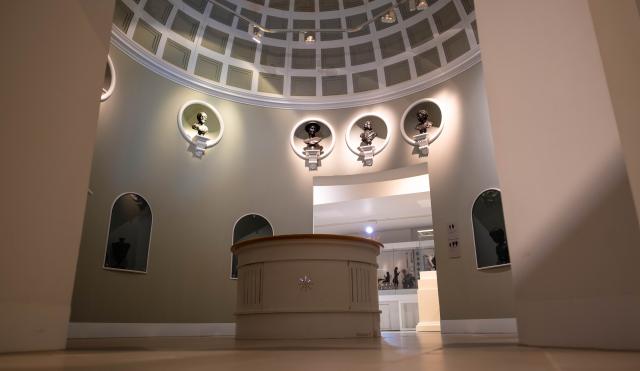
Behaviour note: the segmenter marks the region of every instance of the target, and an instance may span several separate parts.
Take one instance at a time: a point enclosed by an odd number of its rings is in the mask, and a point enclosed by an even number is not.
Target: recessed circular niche
[[[213,106],[203,101],[193,100],[185,103],[181,108],[178,114],[178,126],[181,134],[190,144],[197,145],[194,139],[198,132],[192,127],[197,121],[197,117],[198,113],[203,112],[207,114],[207,118],[206,125],[209,129],[207,133],[203,135],[208,139],[206,143],[206,148],[209,148],[217,144],[222,138],[224,131],[224,125],[220,114]]]
[[[307,159],[303,152],[305,145],[304,140],[308,138],[308,135],[305,130],[306,123],[317,122],[320,126],[320,131],[318,132],[318,136],[323,138],[322,142],[319,143],[324,147],[322,154],[317,158],[320,160],[326,158],[332,151],[335,145],[335,139],[336,137],[334,129],[329,123],[320,119],[310,118],[301,121],[294,125],[290,137],[290,144],[294,152],[302,159]]]
[[[400,127],[403,138],[411,145],[417,145],[417,143],[412,136],[419,133],[419,131],[415,129],[419,122],[416,116],[418,110],[425,109],[427,110],[429,116],[428,121],[432,122],[433,126],[427,130],[429,137],[429,143],[431,143],[437,139],[441,134],[444,126],[443,115],[439,104],[434,100],[430,98],[425,98],[413,103],[403,114]]]
[[[346,142],[348,147],[354,154],[359,155],[361,154],[358,148],[363,144],[360,135],[364,130],[363,126],[366,121],[371,121],[372,129],[377,133],[377,137],[371,142],[375,147],[374,154],[380,153],[387,145],[391,136],[391,131],[384,119],[377,115],[373,114],[366,114],[359,117],[348,126],[346,133]]]
[[[110,56],[107,56],[107,65],[106,63],[104,78],[102,88],[101,101],[107,100],[112,94],[114,90],[116,82],[116,75],[112,60],[111,60]]]

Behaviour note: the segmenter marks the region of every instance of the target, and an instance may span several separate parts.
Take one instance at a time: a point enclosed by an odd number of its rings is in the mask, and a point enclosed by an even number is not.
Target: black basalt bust
[[[304,148],[309,149],[317,149],[321,150],[324,148],[318,144],[324,139],[316,135],[320,132],[321,127],[318,122],[312,121],[307,124],[304,129],[307,134],[308,134],[308,138],[303,141],[307,146]]]
[[[429,116],[427,111],[424,109],[422,109],[417,111],[416,116],[418,120],[419,124],[417,125],[415,129],[419,131],[420,134],[426,133],[429,128],[433,126],[432,122],[428,121]]]
[[[367,145],[372,145],[372,141],[377,137],[377,133],[373,130],[371,121],[365,121],[363,125],[364,132],[362,133],[361,133],[360,137],[363,143]]]

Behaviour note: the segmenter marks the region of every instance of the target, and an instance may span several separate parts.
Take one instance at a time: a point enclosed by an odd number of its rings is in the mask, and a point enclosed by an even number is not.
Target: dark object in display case
[[[199,112],[196,117],[197,117],[197,122],[192,125],[192,129],[197,130],[198,135],[203,135],[207,133],[209,129],[206,125],[206,122],[208,117],[206,113],[204,112]]]
[[[382,282],[388,284],[390,283],[390,279],[391,279],[389,271],[388,273],[387,271]]]
[[[149,205],[143,197],[134,193],[126,193],[117,198],[113,205],[111,214],[107,244],[103,268],[145,273],[147,269],[149,246],[152,222],[152,213]]]
[[[432,122],[428,121],[429,116],[427,111],[425,109],[421,109],[417,111],[416,116],[418,120],[419,124],[416,126],[416,130],[418,130],[420,134],[426,133],[429,128],[433,126]]]
[[[482,269],[508,265],[510,264],[507,236],[505,225],[500,191],[495,189],[490,189],[480,194],[474,202],[472,210],[472,217],[476,256],[478,269]]]
[[[403,276],[402,283],[402,285],[403,289],[407,289],[416,288],[416,280],[415,276],[411,273],[407,272],[404,268],[402,271]]]
[[[394,270],[394,275],[393,282],[394,288],[396,288],[397,289],[399,284],[399,280],[398,278],[400,274],[399,270],[398,272],[398,267],[395,267]]]
[[[491,231],[490,235],[496,244],[496,252],[497,260],[496,264],[498,265],[502,264],[506,264],[510,262],[507,243],[506,239],[506,235],[504,229],[498,228]]]
[[[112,243],[111,246],[111,251],[110,249],[111,254],[106,258],[111,261],[111,266],[115,268],[119,268],[124,269],[126,268],[126,264],[125,260],[131,245],[125,242],[125,237],[120,237],[118,241]]]
[[[363,127],[363,133],[361,133],[360,137],[363,143],[367,145],[372,145],[372,141],[377,137],[377,133],[373,130],[371,121],[368,120],[364,122]]]

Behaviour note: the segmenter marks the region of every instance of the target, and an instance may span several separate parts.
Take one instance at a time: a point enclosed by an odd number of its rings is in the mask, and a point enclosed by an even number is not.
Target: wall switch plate
[[[456,228],[456,223],[448,223],[448,256],[451,258],[457,258],[461,257],[461,249],[458,232]]]

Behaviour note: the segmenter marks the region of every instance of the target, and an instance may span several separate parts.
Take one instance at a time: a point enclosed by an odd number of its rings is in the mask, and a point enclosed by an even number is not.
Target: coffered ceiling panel
[[[412,93],[461,72],[479,60],[479,45],[473,0],[428,0],[429,7],[425,10],[411,9],[407,0],[175,0],[116,0],[112,32],[114,45],[156,72],[179,83],[212,95],[252,104],[301,109],[345,107],[381,101]],[[308,29],[316,38],[315,43],[305,43],[300,37],[300,32],[269,32],[269,29],[293,29]],[[395,3],[395,22],[387,23],[371,18],[384,13]],[[253,23],[266,30],[260,39],[253,41]],[[322,30],[343,28],[342,32]]]

